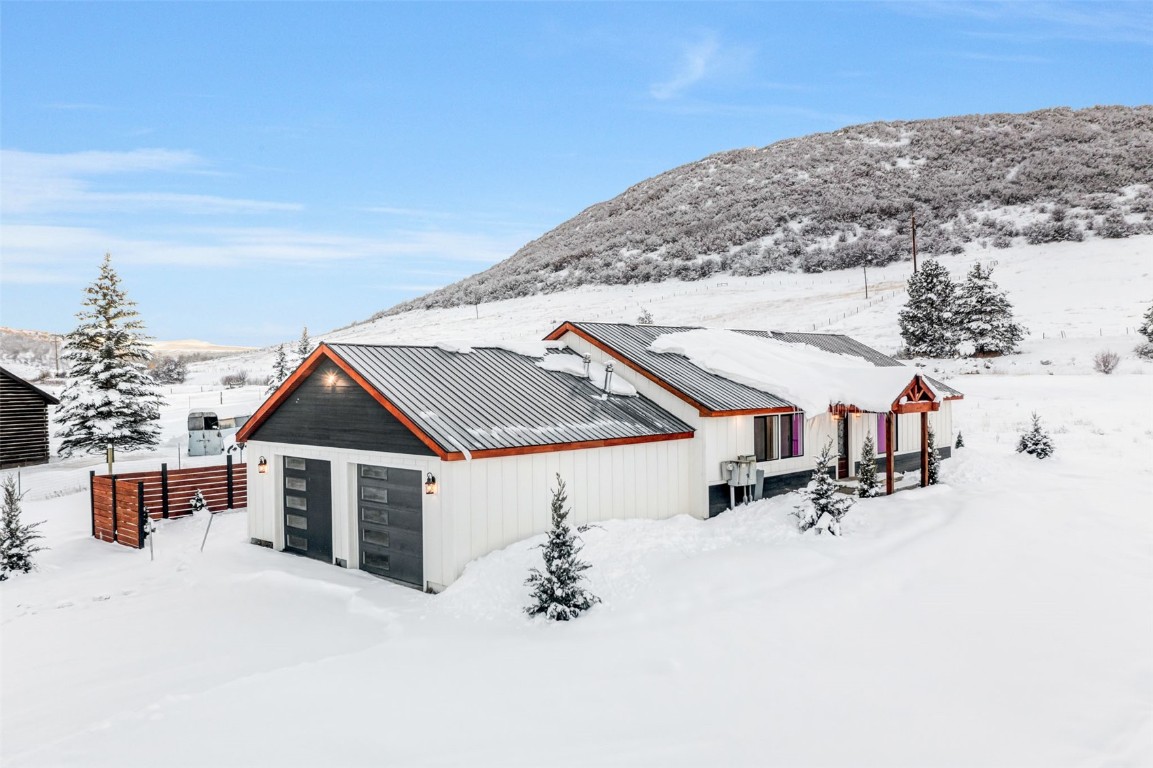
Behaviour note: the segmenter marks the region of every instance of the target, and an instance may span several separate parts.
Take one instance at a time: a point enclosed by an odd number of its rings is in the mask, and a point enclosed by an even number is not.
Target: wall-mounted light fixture
[[[331,388],[335,386],[338,382],[339,378],[339,374],[335,371],[330,371],[325,374],[324,383]]]
[[[437,481],[432,473],[426,473],[426,477],[424,486],[426,494],[431,495],[435,494],[437,490]]]
[[[261,456],[258,461],[258,474],[267,474],[268,467],[268,463],[265,457]]]

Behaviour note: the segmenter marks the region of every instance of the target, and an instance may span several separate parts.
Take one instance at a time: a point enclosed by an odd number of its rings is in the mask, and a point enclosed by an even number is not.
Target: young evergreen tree
[[[313,350],[313,344],[309,336],[307,326],[304,325],[301,336],[296,346],[295,352],[299,362],[303,362],[310,355]]]
[[[928,438],[927,442],[928,452],[928,485],[939,484],[939,477],[942,458],[937,448],[936,442],[935,432],[931,426],[928,429]]]
[[[1024,452],[1042,459],[1051,456],[1055,449],[1051,438],[1041,425],[1038,415],[1033,412],[1031,428],[1020,435],[1017,447],[1017,452]]]
[[[793,514],[798,517],[800,531],[807,531],[813,528],[820,530],[827,530],[834,535],[840,535],[840,522],[852,507],[853,503],[852,498],[838,492],[838,487],[830,472],[833,462],[830,439],[819,454],[811,480],[806,489],[802,491],[803,501],[796,509]]]
[[[567,502],[566,485],[557,473],[557,487],[553,494],[551,505],[551,516],[552,526],[546,543],[541,545],[545,567],[544,571],[532,568],[525,584],[532,587],[531,598],[533,603],[524,609],[531,616],[544,615],[551,620],[566,621],[575,618],[601,600],[580,584],[586,577],[582,574],[592,566],[577,558],[582,548],[578,539],[567,524],[568,510],[564,508]]]
[[[978,261],[972,267],[964,283],[960,286],[956,299],[956,326],[961,341],[973,345],[973,354],[988,355],[1001,355],[1013,352],[1024,337],[1025,329],[1019,324],[1014,322],[1012,307],[1004,292],[999,290],[997,285],[991,278],[992,266],[984,267]]]
[[[954,311],[956,287],[949,277],[947,270],[935,260],[928,258],[907,282],[908,303],[899,312],[899,326],[904,345],[903,354],[907,357],[947,358],[956,356],[957,346]]]
[[[857,495],[862,498],[868,498],[875,497],[881,494],[881,487],[877,472],[876,457],[874,442],[871,434],[867,434],[863,444],[857,480],[858,484]]]
[[[97,281],[87,288],[82,310],[77,316],[81,324],[67,336],[63,357],[68,361],[71,381],[61,396],[56,418],[62,425],[56,435],[63,438],[59,451],[64,458],[77,453],[100,453],[109,445],[124,450],[147,448],[158,445],[160,429],[158,423],[162,396],[146,371],[151,354],[145,343],[144,325],[120,285],[120,281],[106,253]]]
[[[21,501],[22,495],[18,493],[15,480],[12,475],[7,475],[3,483],[3,502],[0,508],[0,564],[0,581],[6,580],[9,573],[19,572],[28,573],[34,569],[33,555],[44,550],[36,542],[44,537],[36,530],[43,522],[25,524],[21,522]]]
[[[276,390],[290,375],[291,371],[283,344],[278,346],[272,372],[267,379],[268,388],[265,394],[270,394]]]
[[[1143,324],[1138,328],[1138,332],[1143,336],[1151,343],[1153,343],[1153,305],[1152,303],[1143,316]]]
[[[197,488],[193,496],[189,500],[189,506],[192,514],[194,514],[207,510],[208,506],[201,490]]]
[[[964,442],[962,434],[959,430],[957,436],[954,447],[955,449],[959,449],[964,447]]]

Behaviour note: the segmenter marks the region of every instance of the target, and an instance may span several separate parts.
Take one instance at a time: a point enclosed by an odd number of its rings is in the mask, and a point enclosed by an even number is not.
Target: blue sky
[[[104,3],[2,3],[0,13],[0,325],[61,332],[71,329],[83,292],[107,250],[154,337],[261,345],[294,338],[305,323],[316,333],[360,320],[399,301],[479,271],[587,207],[657,173],[714,153],[869,121],[1153,101],[1153,5],[1146,3],[681,3],[673,4]]]

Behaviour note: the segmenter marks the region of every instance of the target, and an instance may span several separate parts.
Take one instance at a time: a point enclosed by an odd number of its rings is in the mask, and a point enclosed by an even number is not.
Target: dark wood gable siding
[[[358,384],[353,381],[331,361],[324,360],[251,436],[251,440],[431,456],[436,454]]]
[[[0,468],[48,462],[49,457],[48,403],[35,391],[4,372],[0,371]]]

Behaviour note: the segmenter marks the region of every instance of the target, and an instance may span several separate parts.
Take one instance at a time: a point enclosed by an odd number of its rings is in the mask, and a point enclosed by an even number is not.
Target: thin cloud
[[[161,209],[193,214],[297,211],[303,207],[297,204],[233,198],[213,195],[164,192],[112,192],[100,190],[97,185],[98,179],[131,175],[170,174],[211,175],[215,173],[193,152],[163,149],[141,149],[125,152],[90,151],[60,154],[35,153],[16,150],[0,150],[0,162],[5,170],[0,185],[0,214],[7,218],[32,214]]]
[[[959,58],[971,60],[998,63],[1013,63],[1042,64],[1051,62],[1047,58],[1033,55],[1021,54],[996,54],[977,52],[961,52],[953,55]]]
[[[5,225],[2,240],[4,255],[3,276],[6,283],[73,282],[86,275],[78,267],[90,264],[95,255],[111,252],[123,263],[221,268],[241,268],[264,264],[323,267],[353,261],[389,262],[405,270],[418,265],[443,268],[451,264],[468,264],[470,270],[502,261],[531,237],[527,234],[496,236],[484,233],[432,231],[399,231],[380,237],[353,236],[282,228],[194,228],[156,238],[132,237],[95,228],[34,224]]]
[[[677,100],[694,87],[706,81],[742,75],[748,70],[752,57],[752,51],[746,48],[722,45],[718,35],[714,32],[709,32],[701,39],[683,47],[675,72],[669,79],[653,84],[649,90],[651,96],[659,101]]]
[[[1082,3],[1058,2],[926,2],[922,3],[890,3],[889,8],[915,15],[966,19],[1000,25],[1010,22],[1021,22],[1028,26],[1019,31],[1007,31],[1001,28],[969,32],[975,35],[1029,41],[1071,39],[1106,42],[1153,44],[1153,6],[1147,3],[1135,2],[1108,3],[1104,2]]]

